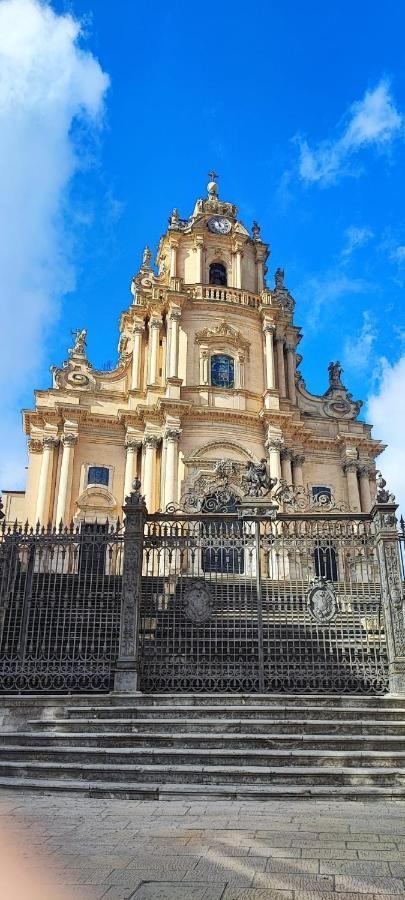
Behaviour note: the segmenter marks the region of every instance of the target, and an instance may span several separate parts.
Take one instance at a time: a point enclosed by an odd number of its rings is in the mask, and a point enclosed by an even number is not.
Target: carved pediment
[[[310,416],[331,418],[349,420],[353,420],[357,418],[360,412],[362,405],[362,401],[354,401],[351,394],[343,385],[337,386],[330,386],[324,395],[320,396],[311,394],[307,389],[304,381],[302,377],[298,377],[296,381],[297,395],[297,399],[299,408],[305,415]]]
[[[243,336],[240,331],[234,328],[224,320],[220,324],[211,328],[207,328],[197,333],[195,337],[196,343],[202,344],[215,345],[222,343],[237,349],[242,350],[247,354],[249,353],[250,343]]]

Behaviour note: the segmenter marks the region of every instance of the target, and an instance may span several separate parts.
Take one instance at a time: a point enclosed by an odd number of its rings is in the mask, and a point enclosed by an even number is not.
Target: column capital
[[[370,464],[364,463],[360,463],[359,462],[358,467],[359,476],[369,478],[373,473],[375,471],[373,466]]]
[[[129,452],[137,452],[142,446],[142,440],[138,439],[126,438],[125,443],[125,447],[128,453]]]
[[[343,470],[345,474],[348,472],[357,472],[359,468],[359,464],[357,460],[353,459],[348,459],[343,462]]]
[[[294,451],[290,448],[284,447],[281,451],[281,460],[286,459],[292,461],[293,461],[294,455]]]
[[[59,444],[59,440],[56,436],[50,435],[45,435],[42,439],[42,445],[44,449],[54,449]]]
[[[155,329],[159,330],[162,326],[162,319],[152,315],[149,321],[149,327]]]
[[[30,437],[28,440],[28,449],[30,453],[41,453],[43,449],[43,445],[42,440],[38,439],[39,438]]]
[[[136,334],[141,334],[145,331],[145,327],[144,323],[136,322],[135,322],[133,326],[133,333]]]
[[[296,351],[296,345],[290,340],[286,339],[285,342],[285,346],[287,353],[295,353]]]
[[[294,466],[301,466],[304,464],[305,460],[305,455],[301,453],[297,453],[292,455],[292,462]]]
[[[271,436],[267,438],[266,445],[267,449],[273,449],[281,452],[284,446],[284,439],[282,436],[276,437],[278,436]]]
[[[78,441],[78,435],[73,433],[65,433],[67,434],[63,434],[61,439],[64,446],[71,447],[72,447],[76,445]]]
[[[175,443],[179,440],[182,433],[182,430],[174,427],[167,427],[164,433],[164,436],[167,441],[170,441]]]
[[[182,314],[182,310],[181,309],[177,307],[172,307],[174,308],[170,308],[168,316],[170,320],[178,320],[180,319]]]
[[[284,345],[286,342],[285,334],[281,332],[278,330],[276,330],[275,339],[277,343],[281,343]]]
[[[161,441],[161,437],[159,435],[151,434],[145,434],[142,442],[144,447],[147,448],[157,449]]]
[[[262,330],[264,334],[274,334],[276,330],[276,328],[275,324],[267,321],[264,321],[262,325]]]

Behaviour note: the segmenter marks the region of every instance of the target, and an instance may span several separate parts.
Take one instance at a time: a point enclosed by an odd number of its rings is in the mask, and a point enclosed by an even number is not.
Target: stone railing
[[[257,309],[264,305],[271,305],[271,292],[265,291],[261,294],[253,293],[245,290],[224,286],[198,284],[187,289],[187,293],[190,298],[194,300],[202,300],[210,302],[228,303],[245,306]]]

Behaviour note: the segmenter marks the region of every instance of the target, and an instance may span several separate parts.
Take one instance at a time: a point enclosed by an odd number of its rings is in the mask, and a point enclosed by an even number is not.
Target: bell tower
[[[254,222],[251,235],[238,218],[238,210],[234,204],[220,199],[216,172],[210,171],[206,198],[197,200],[190,219],[181,219],[178,210],[174,209],[169,219],[169,228],[160,241],[157,257],[159,273],[181,278],[185,285],[209,285],[249,291],[260,294],[265,287],[266,261],[269,255],[268,245],[261,240],[259,226]]]

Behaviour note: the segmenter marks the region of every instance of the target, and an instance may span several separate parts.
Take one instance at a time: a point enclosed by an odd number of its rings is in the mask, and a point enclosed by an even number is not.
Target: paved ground
[[[114,900],[276,900],[380,900],[405,896],[405,802],[380,803],[322,802],[147,802],[112,800],[0,791],[0,821],[3,840],[0,844],[0,900],[58,900],[64,887],[63,897]],[[4,886],[7,875],[14,886],[12,892]],[[15,886],[21,878],[21,889]]]

